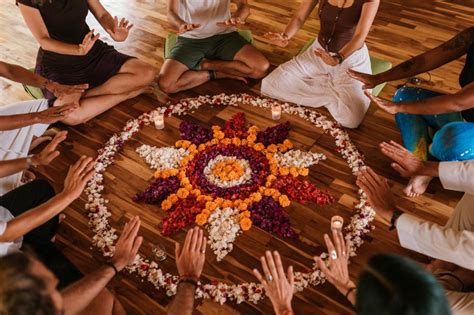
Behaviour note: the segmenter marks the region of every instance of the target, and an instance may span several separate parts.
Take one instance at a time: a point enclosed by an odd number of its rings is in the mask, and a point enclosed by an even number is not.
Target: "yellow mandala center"
[[[244,175],[245,171],[244,167],[242,165],[239,160],[225,160],[218,163],[213,167],[211,171],[213,175],[217,177],[223,181],[229,181],[236,180],[240,178]]]

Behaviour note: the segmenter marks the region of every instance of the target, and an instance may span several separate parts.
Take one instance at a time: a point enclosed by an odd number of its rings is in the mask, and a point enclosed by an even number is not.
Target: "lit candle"
[[[342,229],[344,221],[342,217],[338,216],[333,216],[331,219],[331,229],[340,230]]]
[[[272,119],[275,120],[279,120],[281,117],[281,106],[279,105],[273,105],[271,109],[272,113]]]
[[[154,116],[154,121],[156,129],[163,129],[164,127],[164,114],[160,113],[156,113]]]

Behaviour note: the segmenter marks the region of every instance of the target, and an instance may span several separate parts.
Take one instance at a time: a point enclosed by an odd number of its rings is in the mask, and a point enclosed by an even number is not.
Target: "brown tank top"
[[[323,47],[323,48],[332,52],[339,52],[352,38],[355,32],[358,23],[360,19],[363,5],[367,2],[371,2],[373,0],[354,0],[352,7],[340,8],[331,4],[328,0],[321,0],[319,8],[320,26],[320,31],[318,37],[318,41]]]

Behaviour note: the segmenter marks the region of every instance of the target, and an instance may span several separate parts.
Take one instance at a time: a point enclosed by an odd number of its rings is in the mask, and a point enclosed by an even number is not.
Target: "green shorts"
[[[196,69],[203,58],[218,60],[224,60],[229,61],[233,60],[238,51],[247,44],[250,44],[237,32],[231,32],[231,33],[215,35],[207,38],[198,39],[182,37],[178,37],[176,44],[171,50],[170,55],[167,59],[172,59],[180,62],[188,67],[188,69]]]

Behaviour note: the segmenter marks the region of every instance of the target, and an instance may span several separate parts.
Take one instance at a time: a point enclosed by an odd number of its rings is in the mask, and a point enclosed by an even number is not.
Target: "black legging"
[[[82,276],[81,272],[73,265],[51,241],[57,231],[59,220],[59,215],[55,217],[25,235],[23,243],[32,248],[38,258],[56,275],[59,280],[58,288],[63,288],[72,283],[80,279]],[[44,203],[55,196],[54,188],[45,180],[35,180],[16,189],[0,197],[0,205],[7,209],[16,217],[23,213]]]

